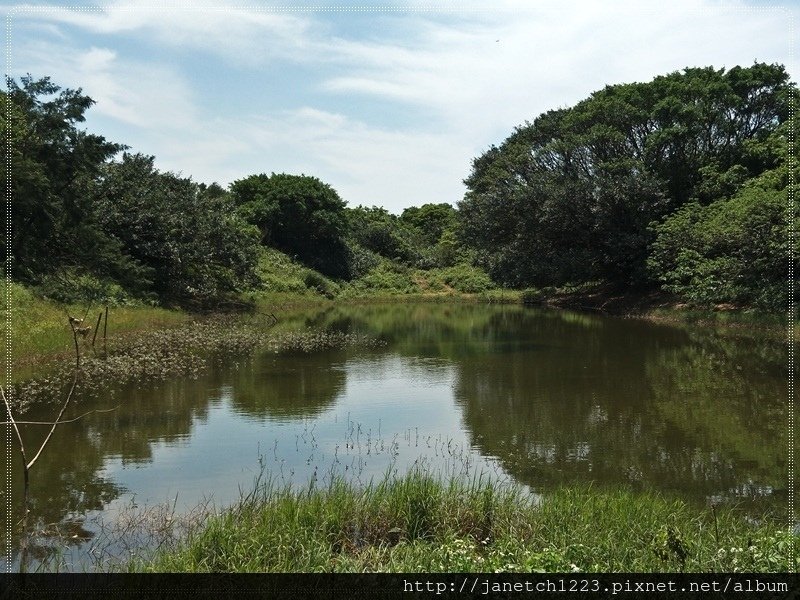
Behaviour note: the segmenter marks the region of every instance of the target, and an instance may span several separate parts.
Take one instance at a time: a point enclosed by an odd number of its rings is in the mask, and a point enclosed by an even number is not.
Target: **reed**
[[[791,532],[775,523],[763,522],[756,525],[731,510],[701,511],[657,494],[565,487],[541,498],[508,484],[478,478],[442,480],[417,470],[399,478],[389,476],[362,488],[337,478],[322,489],[312,486],[296,490],[268,482],[260,484],[231,508],[213,514],[179,546],[155,555],[151,560],[132,561],[126,568],[136,571],[219,572],[427,572],[574,571],[649,572],[680,571],[769,572],[794,570]]]

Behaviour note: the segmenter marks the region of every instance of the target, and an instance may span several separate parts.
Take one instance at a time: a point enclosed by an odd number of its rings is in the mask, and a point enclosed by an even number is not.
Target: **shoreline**
[[[600,287],[592,290],[570,291],[548,290],[515,290],[499,289],[475,294],[452,292],[401,294],[365,294],[330,298],[280,293],[254,298],[254,311],[215,311],[204,313],[144,306],[125,306],[111,309],[109,342],[118,342],[150,332],[173,329],[194,321],[203,321],[224,315],[242,315],[267,314],[286,309],[297,310],[341,304],[362,305],[401,303],[508,304],[592,313],[615,317],[640,319],[664,325],[687,325],[716,328],[734,333],[761,332],[773,335],[786,335],[788,327],[786,316],[745,307],[722,305],[711,308],[698,308],[679,301],[675,296],[661,292],[635,292],[621,293]],[[51,319],[63,320],[68,307],[36,297],[38,313],[45,311],[50,320],[45,327],[36,318],[12,327],[12,349],[14,338],[27,331],[29,347],[49,348],[44,351],[28,351],[11,356],[11,383],[20,379],[13,373],[37,371],[72,356],[71,339],[67,325]]]

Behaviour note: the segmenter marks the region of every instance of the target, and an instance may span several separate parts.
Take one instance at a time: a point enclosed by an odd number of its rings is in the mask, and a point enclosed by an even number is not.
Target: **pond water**
[[[783,343],[754,336],[734,336],[709,329],[655,325],[645,321],[516,306],[406,304],[340,307],[311,310],[297,318],[297,326],[370,335],[386,342],[385,346],[289,354],[260,353],[217,360],[201,377],[117,387],[112,396],[77,401],[72,413],[113,408],[61,426],[31,474],[31,521],[40,529],[60,523],[60,568],[83,570],[96,564],[97,518],[110,522],[135,508],[166,504],[181,514],[202,503],[229,504],[251,488],[259,473],[277,484],[322,485],[338,474],[361,484],[419,465],[443,476],[484,476],[509,479],[545,496],[554,485],[574,484],[656,490],[701,506],[727,501],[755,513],[784,511],[788,500],[788,353]],[[1,525],[20,521],[22,478],[15,447],[10,465],[13,509]],[[45,544],[28,547],[29,568],[48,555]],[[53,407],[28,410],[26,420],[52,420]],[[19,539],[12,540],[13,569],[19,568]],[[4,452],[0,464],[9,470]]]

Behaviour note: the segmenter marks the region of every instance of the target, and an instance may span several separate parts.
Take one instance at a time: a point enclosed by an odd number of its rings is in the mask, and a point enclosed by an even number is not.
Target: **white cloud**
[[[249,65],[290,58],[302,58],[311,37],[313,21],[303,12],[276,12],[221,3],[208,5],[184,3],[165,4],[158,6],[142,2],[136,3],[118,1],[84,10],[75,10],[59,7],[18,6],[15,18],[37,20],[74,27],[89,33],[106,36],[119,35],[141,35],[164,47],[187,49],[222,56],[234,62]]]
[[[456,202],[463,193],[462,180],[466,175],[470,157],[468,149],[450,136],[410,131],[401,131],[370,127],[356,120],[308,107],[302,108],[268,117],[241,119],[220,118],[186,137],[162,141],[157,163],[163,168],[198,175],[200,180],[229,182],[253,173],[272,172],[303,173],[316,176],[332,185],[349,204],[383,205],[389,196],[392,201],[388,207],[395,210],[429,201]]]
[[[164,65],[144,64],[135,60],[121,59],[115,50],[93,46],[86,49],[73,49],[60,44],[36,42],[27,42],[18,47],[16,53],[25,57],[24,68],[16,68],[11,74],[17,75],[31,72],[39,76],[50,73],[56,83],[79,82],[67,87],[79,87],[97,103],[90,111],[91,117],[102,116],[117,120],[122,124],[156,131],[166,129],[176,133],[189,129],[198,121],[197,110],[193,104],[190,87],[179,72]]]
[[[607,84],[650,79],[656,75],[690,66],[750,64],[755,60],[778,61],[788,58],[788,28],[785,15],[778,11],[742,11],[706,3],[701,10],[696,2],[665,5],[658,9],[629,2],[612,5],[605,3],[571,3],[553,11],[552,6],[536,4],[518,12],[510,10],[489,14],[479,12],[463,15],[456,25],[428,22],[423,15],[408,17],[417,22],[417,34],[406,47],[370,42],[342,44],[338,51],[351,59],[351,73],[329,79],[323,84],[328,91],[357,95],[361,94],[413,103],[437,110],[453,129],[473,128],[479,135],[510,127],[556,106],[571,104]]]
[[[91,111],[118,125],[116,138],[157,156],[158,165],[202,180],[227,182],[260,171],[307,172],[332,183],[351,204],[383,204],[393,210],[421,202],[458,201],[473,157],[492,143],[499,143],[514,127],[548,109],[572,104],[610,83],[648,80],[656,75],[690,66],[751,64],[754,60],[789,63],[789,34],[787,13],[774,10],[740,10],[742,5],[709,0],[643,3],[626,0],[617,2],[521,3],[454,5],[452,12],[377,13],[368,26],[343,32],[327,19],[330,13],[271,12],[254,9],[125,9],[118,3],[97,12],[61,11],[37,14],[32,24],[55,29],[48,41],[13,37],[16,71],[56,74],[63,83],[82,86],[98,103]],[[305,68],[302,97],[291,97],[292,108],[260,99],[254,83],[280,76],[261,68],[271,64]],[[195,72],[199,55],[221,57],[240,78],[240,90],[220,90]],[[116,39],[158,49],[159,58],[146,61]],[[298,90],[280,80],[271,86],[275,95],[288,98]],[[226,92],[238,101],[220,113],[214,100]]]

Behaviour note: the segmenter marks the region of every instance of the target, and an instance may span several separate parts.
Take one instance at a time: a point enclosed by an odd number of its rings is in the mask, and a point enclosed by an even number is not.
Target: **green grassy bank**
[[[72,355],[72,334],[66,315],[82,318],[86,314],[86,322],[94,329],[99,315],[103,310],[103,305],[94,305],[87,311],[87,304],[63,305],[37,295],[33,290],[16,283],[10,283],[8,302],[4,293],[2,303],[3,313],[9,317],[2,322],[2,345],[6,349],[6,336],[10,336],[10,344],[12,365],[21,366],[30,361]],[[190,317],[186,312],[145,305],[113,306],[110,311],[107,334],[111,337],[135,331],[161,329],[187,322]],[[97,339],[102,340],[103,326],[101,322]]]
[[[389,302],[520,302],[520,292],[493,289],[483,271],[465,265],[444,269],[418,270],[385,261],[362,278],[346,283],[330,279],[272,248],[263,248],[258,265],[259,286],[242,294],[243,305],[258,313],[281,315],[296,308],[324,305],[334,302],[359,303]],[[36,365],[72,355],[72,334],[66,316],[86,317],[86,322],[94,328],[98,314],[104,309],[105,302],[76,302],[65,305],[44,297],[39,291],[16,283],[11,283],[8,298],[2,293],[2,311],[10,317],[2,320],[3,349],[9,335],[13,380],[25,375],[27,365]],[[109,340],[131,332],[157,330],[186,323],[199,317],[181,310],[161,308],[131,299],[111,302],[108,331]]]
[[[729,510],[699,510],[655,494],[565,487],[540,500],[518,489],[480,481],[446,482],[414,471],[402,479],[390,479],[358,489],[339,480],[324,489],[293,490],[265,485],[243,498],[236,506],[212,516],[181,545],[146,560],[135,560],[126,566],[133,571],[218,572],[461,572],[532,571],[563,572],[578,571],[657,572],[667,571],[778,572],[795,570],[792,535],[777,523],[763,522],[756,525]]]
[[[601,283],[540,289],[512,290],[495,287],[482,270],[463,264],[448,268],[414,269],[386,259],[363,276],[350,282],[335,281],[273,249],[263,247],[259,262],[257,287],[241,295],[242,305],[251,307],[254,312],[280,315],[291,309],[337,303],[426,302],[464,302],[530,304],[622,315],[632,315],[657,321],[684,324],[719,326],[731,329],[770,329],[785,333],[785,315],[749,311],[744,307],[721,306],[717,310],[701,309],[681,304],[673,297],[662,293],[621,293]],[[9,289],[8,304],[2,293],[2,306],[9,319],[2,322],[3,348],[9,334],[13,380],[25,373],[26,365],[37,364],[72,354],[72,337],[66,314],[81,317],[86,314],[87,323],[94,328],[98,315],[104,308],[104,302],[80,302],[64,305],[44,297],[33,289],[12,282]],[[184,311],[153,306],[136,300],[111,302],[108,333],[110,339],[132,332],[157,330],[186,323],[198,317]]]

